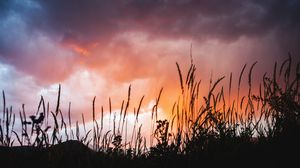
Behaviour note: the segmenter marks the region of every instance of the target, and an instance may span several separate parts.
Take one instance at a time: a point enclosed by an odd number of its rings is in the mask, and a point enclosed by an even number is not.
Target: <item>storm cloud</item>
[[[38,2],[45,11],[45,17],[35,18],[33,26],[37,26],[41,25],[42,30],[48,29],[66,37],[67,38],[71,36],[81,42],[90,42],[90,41],[109,38],[116,33],[126,31],[143,31],[148,33],[172,38],[185,37],[190,37],[202,39],[211,38],[216,38],[222,40],[234,40],[242,36],[260,36],[275,30],[280,31],[287,31],[287,29],[297,30],[299,27],[299,12],[300,2],[291,0],[289,1],[246,1],[230,0],[225,3],[215,0],[206,0],[202,1],[192,0],[177,0],[173,1],[159,0],[147,0],[143,1],[139,0],[119,1],[119,2],[92,0],[88,2],[81,0],[75,0],[71,2],[67,0],[54,0],[52,1],[42,1]]]
[[[2,0],[0,4],[0,61],[25,74],[32,76],[40,84],[50,84],[67,80],[79,67],[93,69],[112,82],[128,82],[132,80],[159,75],[166,80],[174,80],[169,77],[171,69],[170,61],[174,62],[187,59],[190,44],[193,43],[193,51],[199,60],[215,67],[227,66],[228,71],[234,71],[234,65],[228,66],[228,61],[233,60],[240,65],[248,61],[261,60],[267,62],[271,60],[282,60],[286,58],[289,51],[299,60],[300,46],[300,2],[296,0],[289,0],[285,1],[275,0],[260,1],[256,0],[249,1],[231,0],[227,1],[207,0],[124,0],[120,1],[100,0],[52,0],[48,1],[38,0],[21,1],[17,0]]]

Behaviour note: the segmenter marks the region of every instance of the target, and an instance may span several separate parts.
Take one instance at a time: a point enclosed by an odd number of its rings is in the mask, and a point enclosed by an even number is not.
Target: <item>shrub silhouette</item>
[[[141,167],[192,167],[196,164],[214,166],[230,166],[239,165],[256,166],[257,162],[261,162],[261,166],[278,167],[300,166],[297,156],[291,153],[299,153],[300,149],[300,102],[299,83],[300,75],[300,66],[299,62],[293,72],[291,56],[278,67],[275,62],[272,76],[263,76],[258,92],[252,92],[252,72],[255,68],[256,62],[250,66],[248,74],[248,95],[240,95],[240,89],[247,65],[243,66],[239,76],[236,100],[232,98],[232,74],[230,74],[228,89],[229,100],[225,98],[225,86],[220,84],[226,80],[224,76],[214,82],[210,78],[210,86],[207,95],[202,98],[199,92],[201,81],[196,78],[196,67],[192,60],[186,76],[184,76],[178,63],[176,63],[178,73],[181,92],[171,111],[171,120],[158,120],[158,106],[163,89],[161,89],[152,110],[151,122],[152,134],[150,140],[150,146],[147,146],[146,138],[141,133],[142,124],[137,121],[144,97],[141,98],[138,106],[134,111],[134,126],[130,137],[128,137],[127,118],[130,104],[131,86],[129,86],[127,99],[122,102],[119,114],[112,112],[111,99],[109,99],[109,114],[114,116],[112,129],[104,133],[103,122],[103,106],[100,112],[100,122],[96,120],[95,97],[93,101],[92,120],[93,126],[91,130],[86,130],[84,115],[82,115],[82,124],[85,131],[80,131],[78,120],[72,125],[71,118],[71,103],[69,104],[68,119],[64,119],[60,106],[60,100],[61,86],[59,86],[55,111],[51,111],[47,102],[46,104],[42,96],[36,114],[27,117],[24,104],[19,113],[21,132],[14,131],[15,117],[12,108],[6,106],[5,94],[3,90],[3,110],[0,122],[0,163],[8,164],[12,167],[46,167],[45,162],[50,167]],[[115,115],[119,115],[119,120],[116,119]],[[30,152],[25,156],[24,151]]]

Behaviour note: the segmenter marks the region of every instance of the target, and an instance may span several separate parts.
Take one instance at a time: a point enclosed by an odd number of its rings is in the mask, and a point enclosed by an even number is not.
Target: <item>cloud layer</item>
[[[95,96],[101,92],[103,100],[120,92],[120,88],[127,88],[130,83],[137,83],[137,87],[152,97],[156,94],[161,86],[167,87],[166,92],[172,94],[177,86],[177,80],[175,62],[177,61],[187,65],[189,61],[190,44],[193,43],[193,53],[195,62],[200,66],[200,77],[208,78],[212,71],[216,76],[238,71],[244,63],[261,62],[258,66],[258,71],[266,71],[273,66],[273,61],[281,61],[287,57],[287,52],[290,51],[296,60],[299,61],[300,45],[300,2],[296,0],[243,1],[231,0],[225,2],[214,0],[127,0],[123,1],[97,0],[86,1],[82,0],[53,0],[49,1],[37,0],[20,1],[16,0],[1,0],[0,5],[0,63],[11,68],[10,73],[0,77],[11,83],[19,82],[15,87],[31,89],[27,90],[28,93],[33,92],[40,93],[40,88],[48,88],[57,83],[65,83],[67,90],[75,87],[74,83],[91,82],[88,86],[90,90],[95,90]],[[11,77],[14,73],[30,78],[32,87],[26,86],[16,78]],[[86,79],[80,75],[84,70],[93,75],[93,79]],[[100,91],[98,84],[93,84],[97,79],[101,83],[101,87],[106,88],[106,92]],[[12,90],[9,85],[0,85],[5,90]],[[84,94],[86,88],[78,86]],[[22,93],[11,92],[14,97]],[[68,94],[73,95],[70,89]]]

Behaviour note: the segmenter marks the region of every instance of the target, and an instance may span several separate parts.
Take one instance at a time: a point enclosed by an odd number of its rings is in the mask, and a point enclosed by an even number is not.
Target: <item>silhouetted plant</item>
[[[158,120],[158,105],[162,92],[161,88],[152,109],[150,146],[146,146],[146,139],[142,134],[142,126],[138,119],[144,96],[140,99],[138,107],[133,109],[134,123],[130,138],[128,138],[127,117],[129,110],[131,90],[131,85],[128,89],[127,101],[123,101],[119,113],[113,111],[109,97],[109,120],[114,125],[104,133],[104,112],[103,105],[100,110],[95,109],[96,96],[93,100],[92,109],[92,128],[88,131],[85,124],[85,118],[82,113],[82,122],[76,121],[74,126],[71,121],[71,103],[69,103],[68,116],[68,127],[60,107],[61,86],[59,85],[55,111],[51,111],[48,102],[47,106],[42,96],[40,100],[37,112],[27,118],[24,104],[19,113],[21,129],[20,134],[14,130],[15,118],[12,107],[7,108],[4,90],[2,94],[3,98],[3,111],[0,120],[0,146],[12,147],[16,139],[21,146],[31,146],[48,149],[62,142],[75,139],[88,146],[92,146],[95,152],[109,160],[114,165],[116,160],[124,162],[131,161],[150,163],[157,160],[156,166],[168,159],[177,161],[178,157],[194,161],[203,158],[213,160],[212,156],[222,155],[225,159],[240,158],[241,152],[247,158],[256,152],[261,157],[259,146],[273,152],[272,148],[281,149],[279,142],[285,146],[295,146],[299,148],[300,112],[300,64],[298,63],[293,74],[291,56],[281,64],[279,71],[276,63],[271,77],[264,75],[258,92],[252,91],[252,72],[255,68],[256,62],[250,66],[248,74],[248,95],[241,95],[240,91],[244,75],[248,69],[246,63],[242,68],[237,82],[237,96],[235,100],[231,94],[232,88],[232,72],[229,79],[228,98],[225,94],[227,89],[221,84],[227,78],[221,77],[214,82],[211,77],[208,93],[203,97],[199,96],[201,80],[196,79],[196,67],[192,60],[186,76],[176,62],[181,92],[172,109],[170,120]],[[53,123],[49,125],[49,115]],[[84,131],[80,131],[80,124],[82,125]],[[99,111],[100,121],[96,118]]]

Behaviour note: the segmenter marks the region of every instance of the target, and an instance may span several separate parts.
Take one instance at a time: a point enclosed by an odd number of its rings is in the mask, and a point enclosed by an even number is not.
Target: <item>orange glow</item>
[[[91,52],[86,49],[86,48],[79,46],[75,44],[68,44],[67,46],[77,53],[83,56],[88,57],[91,55]]]

